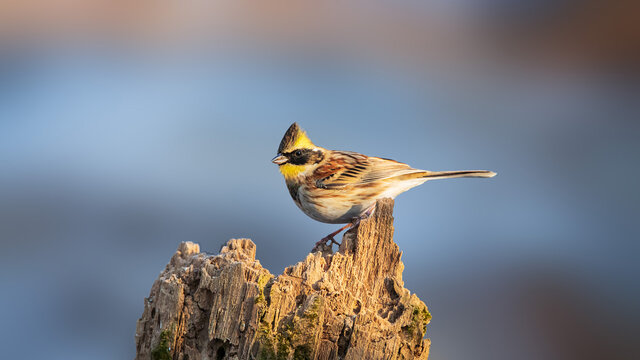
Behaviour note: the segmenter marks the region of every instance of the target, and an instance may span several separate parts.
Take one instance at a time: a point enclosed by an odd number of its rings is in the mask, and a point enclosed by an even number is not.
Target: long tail
[[[490,178],[495,176],[497,174],[495,172],[484,170],[466,170],[462,171],[436,171],[438,172],[430,171],[425,171],[420,177],[424,178],[428,178],[429,180],[434,179],[460,178],[466,177],[483,178]]]

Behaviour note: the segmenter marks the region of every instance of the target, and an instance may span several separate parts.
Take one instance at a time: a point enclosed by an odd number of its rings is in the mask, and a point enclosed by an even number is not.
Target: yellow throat
[[[285,178],[285,180],[290,180],[295,178],[299,175],[305,171],[308,165],[295,165],[287,163],[280,166],[279,169],[282,174]]]

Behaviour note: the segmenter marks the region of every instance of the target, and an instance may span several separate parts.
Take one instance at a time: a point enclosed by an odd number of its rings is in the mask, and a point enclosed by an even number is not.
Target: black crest
[[[289,148],[291,146],[295,143],[297,137],[300,131],[298,124],[295,121],[288,129],[284,135],[282,139],[278,149],[278,153],[283,153],[285,149]]]

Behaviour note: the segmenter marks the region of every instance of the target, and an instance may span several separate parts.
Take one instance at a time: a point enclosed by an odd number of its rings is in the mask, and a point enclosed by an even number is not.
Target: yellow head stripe
[[[315,147],[315,146],[307,136],[305,131],[299,131],[299,132],[293,145],[293,149],[307,148],[311,148]]]

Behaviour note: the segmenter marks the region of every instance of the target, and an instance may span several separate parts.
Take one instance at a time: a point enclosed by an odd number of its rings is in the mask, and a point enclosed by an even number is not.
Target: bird
[[[404,163],[385,158],[369,156],[350,151],[330,150],[315,145],[295,121],[285,133],[277,150],[277,154],[272,160],[283,176],[290,195],[295,203],[306,215],[320,222],[334,224],[348,224],[318,241],[315,246],[340,244],[333,238],[342,231],[358,225],[361,220],[370,216],[375,210],[376,200],[384,198],[394,198],[398,195],[429,180],[467,177],[490,178],[496,175],[494,171],[480,170],[448,171],[431,171],[416,169]]]

